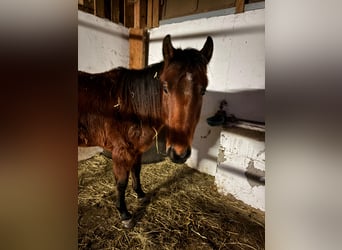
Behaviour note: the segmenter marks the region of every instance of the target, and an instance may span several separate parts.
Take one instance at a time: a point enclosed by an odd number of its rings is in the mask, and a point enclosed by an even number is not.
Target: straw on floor
[[[214,177],[197,171],[183,164],[177,165],[167,160],[159,163],[143,165],[141,175],[143,189],[148,194],[144,202],[138,200],[130,184],[127,189],[126,200],[128,208],[133,214],[137,222],[134,228],[129,230],[123,228],[115,207],[116,194],[115,189],[115,183],[112,170],[112,161],[101,154],[97,154],[93,158],[79,162],[78,167],[79,186],[78,205],[78,239],[79,249],[215,249],[265,249],[264,220],[264,213],[247,205],[230,195],[226,196],[219,194],[214,183]]]

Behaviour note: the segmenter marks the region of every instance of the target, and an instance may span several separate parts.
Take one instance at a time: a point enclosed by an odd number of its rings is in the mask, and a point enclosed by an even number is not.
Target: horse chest
[[[135,147],[138,151],[143,152],[147,151],[152,144],[155,138],[155,134],[156,130],[151,127],[147,125],[139,124],[134,124],[130,126],[129,125],[127,136],[128,134],[128,139]]]

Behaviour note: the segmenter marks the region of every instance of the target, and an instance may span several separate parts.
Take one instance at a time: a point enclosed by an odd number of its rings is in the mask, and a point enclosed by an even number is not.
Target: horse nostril
[[[187,148],[187,150],[181,155],[179,156],[182,158],[188,158],[191,154],[191,148],[189,148],[191,147]]]
[[[188,159],[191,154],[191,147],[189,147],[181,154],[177,154],[177,153],[173,147],[171,146],[168,151],[169,156],[172,161],[176,163],[183,163]]]
[[[178,156],[181,158],[185,158],[188,152],[188,150],[184,151],[181,155]]]

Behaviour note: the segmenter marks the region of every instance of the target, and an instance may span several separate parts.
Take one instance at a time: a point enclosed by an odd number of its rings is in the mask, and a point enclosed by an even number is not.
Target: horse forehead
[[[170,83],[171,83],[182,86],[191,86],[194,84],[201,84],[206,85],[205,83],[207,78],[205,74],[205,70],[203,71],[199,68],[185,68],[178,65],[172,65],[172,66],[167,69],[167,70],[163,72],[163,79],[165,78],[167,82],[169,78]]]
[[[192,81],[193,80],[193,76],[192,73],[188,72],[186,72],[185,78],[187,79],[185,80]]]

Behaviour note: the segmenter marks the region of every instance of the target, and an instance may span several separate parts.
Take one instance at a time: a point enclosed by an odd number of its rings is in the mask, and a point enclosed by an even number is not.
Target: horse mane
[[[148,66],[144,69],[138,70],[122,68],[117,68],[120,73],[120,79],[118,83],[119,85],[116,89],[116,95],[118,99],[120,114],[127,116],[131,119],[139,120],[141,122],[155,123],[161,120],[162,110],[162,87],[159,80],[159,75],[163,67],[163,63],[159,63]]]

